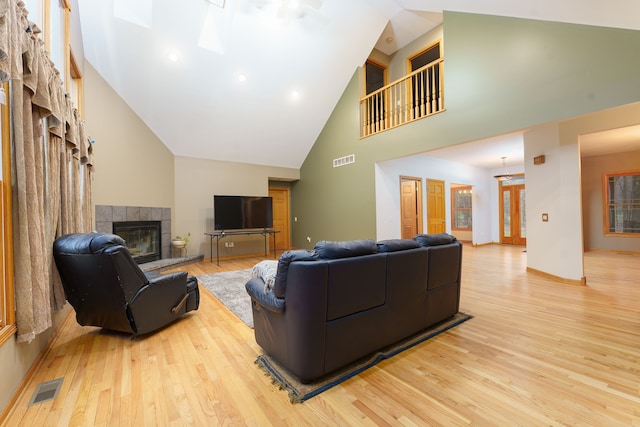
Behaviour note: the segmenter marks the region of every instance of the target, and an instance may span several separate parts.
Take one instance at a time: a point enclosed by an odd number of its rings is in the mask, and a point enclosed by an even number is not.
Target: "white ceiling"
[[[492,0],[214,0],[225,4],[223,9],[204,0],[78,0],[85,57],[91,64],[175,155],[296,168],[300,167],[356,69],[363,64],[374,47],[390,54],[441,23],[443,9],[449,10],[635,29],[640,29],[640,3],[636,0],[532,0],[528,1]],[[478,152],[475,158],[494,155],[498,152]],[[511,155],[502,152],[494,158]],[[297,1],[301,7],[292,9]]]
[[[524,165],[524,159],[523,136],[522,132],[517,132],[434,150],[422,154],[425,156],[458,162],[488,169],[494,169],[502,167],[502,157],[506,157],[506,166],[517,166]],[[582,157],[588,157],[634,151],[640,151],[640,125],[581,135],[579,139],[580,153]]]
[[[609,130],[580,136],[579,140],[580,149],[582,157],[600,156],[598,155],[635,151],[640,150],[640,126],[630,126],[622,128]]]
[[[523,134],[520,132],[495,137],[447,147],[427,152],[422,155],[457,162],[488,169],[496,169],[502,167],[502,157],[506,157],[505,162],[506,166],[518,166],[524,164]]]

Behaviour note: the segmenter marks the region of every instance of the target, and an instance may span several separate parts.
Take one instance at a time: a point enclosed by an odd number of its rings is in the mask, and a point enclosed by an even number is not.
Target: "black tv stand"
[[[267,259],[267,236],[271,235],[273,239],[273,246],[274,260],[276,257],[276,233],[280,233],[280,230],[269,229],[265,228],[266,229],[253,229],[231,230],[217,230],[213,232],[205,232],[204,234],[210,237],[210,260],[213,261],[213,240],[216,239],[216,257],[217,265],[219,265],[219,241],[227,236],[240,235],[263,235],[264,239],[264,255]]]

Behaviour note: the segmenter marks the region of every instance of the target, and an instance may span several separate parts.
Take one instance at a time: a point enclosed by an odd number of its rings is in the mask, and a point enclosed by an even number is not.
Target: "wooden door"
[[[275,234],[275,239],[276,251],[284,251],[290,249],[290,193],[288,188],[269,188],[269,194],[272,198],[273,206],[273,229],[281,231]],[[273,249],[272,240],[268,246],[270,251]]]
[[[446,232],[446,211],[445,204],[444,181],[436,180],[427,180],[427,210],[428,234],[434,234]]]
[[[501,184],[500,189],[500,216],[500,227],[501,233],[500,240],[502,244],[526,245],[526,241],[525,186],[524,184],[508,185]]]
[[[400,197],[401,219],[401,238],[411,239],[416,235],[422,233],[422,205],[421,194],[422,196],[421,184],[422,180],[418,178],[401,177]]]

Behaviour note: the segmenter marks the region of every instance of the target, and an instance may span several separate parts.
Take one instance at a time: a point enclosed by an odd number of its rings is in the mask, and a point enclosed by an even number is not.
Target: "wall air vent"
[[[350,164],[355,163],[355,156],[356,155],[352,154],[339,158],[333,160],[333,168],[338,167]]]

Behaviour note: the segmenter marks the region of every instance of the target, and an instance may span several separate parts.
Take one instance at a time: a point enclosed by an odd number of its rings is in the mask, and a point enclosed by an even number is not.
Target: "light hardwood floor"
[[[253,363],[260,351],[250,330],[202,287],[201,309],[153,335],[138,339],[77,325],[72,314],[64,323],[45,358],[9,413],[5,425],[97,426],[332,425],[597,425],[640,425],[640,287],[638,283],[638,255],[597,252],[587,253],[585,261],[588,286],[560,284],[526,271],[526,254],[520,247],[498,246],[468,247],[464,246],[461,309],[476,317],[439,336],[405,352],[301,404],[291,404],[285,392],[280,390]],[[30,407],[26,406],[38,383],[61,377],[65,378],[58,398]],[[251,267],[259,258],[222,262],[220,268],[207,261],[185,267],[193,275]]]

